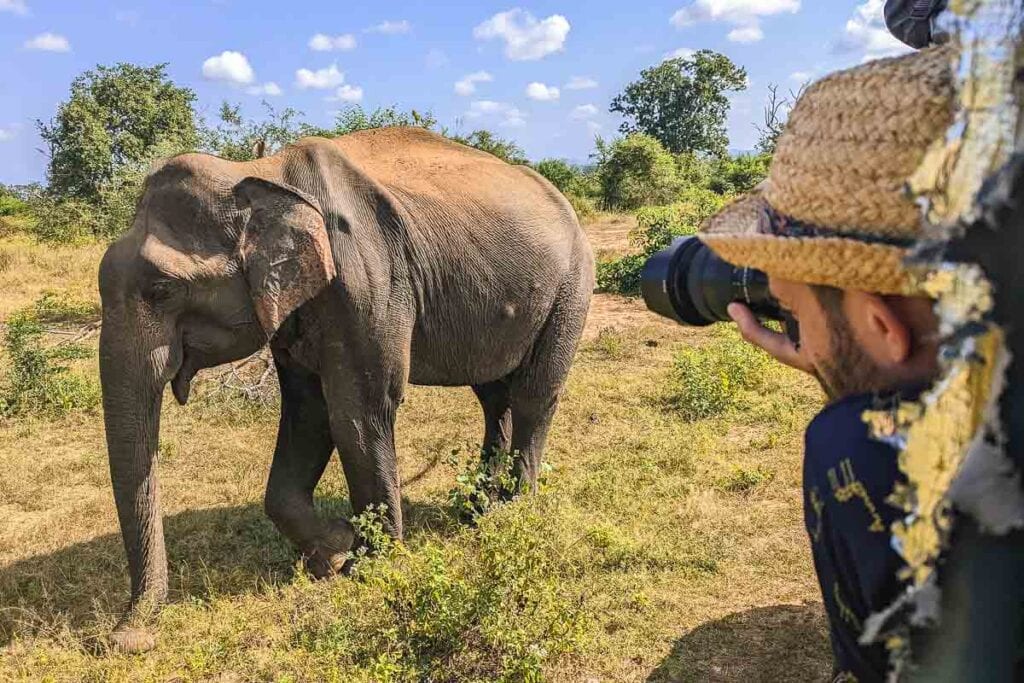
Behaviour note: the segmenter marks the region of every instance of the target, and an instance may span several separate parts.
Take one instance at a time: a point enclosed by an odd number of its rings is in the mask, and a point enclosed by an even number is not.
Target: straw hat
[[[912,294],[919,290],[903,263],[907,250],[923,232],[922,211],[904,188],[931,145],[942,138],[953,120],[955,96],[949,48],[934,48],[901,57],[881,60],[830,75],[807,89],[795,106],[775,152],[767,181],[754,193],[726,207],[705,224],[699,237],[726,261],[794,281],[887,294]]]

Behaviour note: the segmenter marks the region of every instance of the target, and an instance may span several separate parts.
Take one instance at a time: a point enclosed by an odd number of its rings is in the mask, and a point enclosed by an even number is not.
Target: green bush
[[[625,295],[637,295],[640,290],[640,275],[647,256],[643,254],[630,254],[622,257],[608,260],[598,261],[596,269],[596,285],[599,292]]]
[[[7,217],[21,215],[28,212],[28,204],[16,196],[4,193],[2,188],[0,188],[0,217]]]
[[[634,210],[646,205],[667,204],[673,200],[681,187],[674,158],[655,138],[644,134],[634,134],[607,144],[601,140],[597,140],[598,171],[603,209]]]
[[[748,154],[718,159],[714,164],[708,186],[711,190],[724,195],[742,194],[750,191],[759,183],[767,177],[771,156],[767,154]]]
[[[464,520],[474,520],[489,510],[496,501],[509,497],[517,491],[513,474],[514,453],[499,449],[484,460],[475,449],[460,450],[453,450],[447,464],[460,470],[456,477],[456,485],[448,492],[448,505],[455,517]]]
[[[644,264],[649,256],[668,246],[675,237],[696,234],[703,222],[721,208],[728,199],[709,190],[694,187],[685,189],[679,196],[679,201],[669,206],[646,207],[637,212],[637,227],[630,235],[630,245],[640,252],[611,260],[600,262],[597,268],[597,284],[599,291],[619,294],[634,295],[639,293],[640,275]]]
[[[92,203],[78,199],[61,199],[47,193],[33,200],[31,206],[31,211],[35,221],[31,229],[33,234],[41,241],[63,244],[77,243],[95,237],[95,230],[98,223],[98,210]]]
[[[66,344],[46,349],[43,344],[44,329],[35,310],[30,308],[11,315],[7,322],[2,343],[9,367],[0,379],[0,416],[30,415],[56,417],[77,410],[95,407],[99,401],[99,390],[95,383],[71,372],[65,361],[90,357],[90,351],[81,345]]]
[[[672,373],[665,398],[669,406],[687,420],[696,420],[715,416],[737,405],[744,390],[755,390],[761,386],[769,366],[769,359],[767,355],[744,341],[731,329],[712,345],[704,348],[684,348],[676,354]]]
[[[549,518],[531,506],[509,505],[481,518],[477,529],[464,529],[458,547],[446,547],[432,540],[412,553],[399,544],[387,555],[361,561],[354,570],[361,594],[337,606],[319,596],[309,609],[296,612],[294,643],[314,658],[338,666],[353,666],[373,681],[477,681],[542,682],[546,663],[581,647],[589,621],[572,577],[578,570],[563,557],[566,540]]]
[[[545,159],[535,164],[534,169],[541,175],[550,181],[558,190],[564,194],[568,193],[575,181],[578,172],[569,164],[563,160],[555,159]]]

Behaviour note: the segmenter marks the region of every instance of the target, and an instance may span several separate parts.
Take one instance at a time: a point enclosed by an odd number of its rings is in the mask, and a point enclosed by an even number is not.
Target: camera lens
[[[718,321],[730,321],[727,309],[730,303],[743,302],[759,317],[782,321],[786,317],[769,291],[767,274],[751,268],[737,267],[717,257],[712,250],[695,237],[682,237],[674,240],[670,246],[652,256],[645,265],[641,277],[641,291],[646,304],[650,310],[688,326],[706,326]]]

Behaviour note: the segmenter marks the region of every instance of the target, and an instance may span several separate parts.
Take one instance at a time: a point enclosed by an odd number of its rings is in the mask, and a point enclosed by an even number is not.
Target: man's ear
[[[845,312],[848,320],[856,320],[859,331],[859,341],[869,354],[882,365],[898,365],[908,361],[913,350],[913,336],[911,328],[902,318],[898,310],[883,297],[872,293],[856,292],[847,294],[844,301]]]
[[[241,232],[239,248],[244,272],[260,323],[270,338],[281,324],[294,310],[326,288],[336,273],[327,233],[324,215],[316,200],[296,188],[254,177],[247,177],[237,184],[233,191],[239,210],[249,209],[249,217]]]

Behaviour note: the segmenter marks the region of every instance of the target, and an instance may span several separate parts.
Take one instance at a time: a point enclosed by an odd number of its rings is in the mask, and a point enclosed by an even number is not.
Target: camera
[[[641,292],[647,307],[653,312],[687,326],[705,326],[717,322],[731,320],[726,309],[730,303],[739,302],[747,305],[758,318],[781,322],[791,340],[798,344],[798,326],[790,314],[782,308],[770,293],[767,274],[755,269],[735,266],[723,260],[697,238],[692,236],[676,238],[669,247],[651,256],[645,264],[641,276]]]

